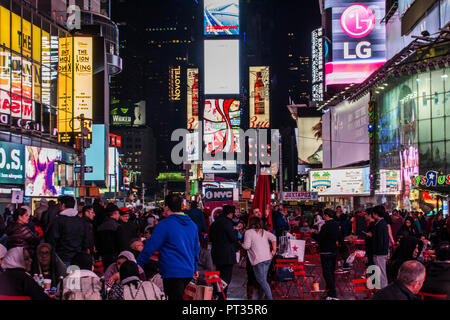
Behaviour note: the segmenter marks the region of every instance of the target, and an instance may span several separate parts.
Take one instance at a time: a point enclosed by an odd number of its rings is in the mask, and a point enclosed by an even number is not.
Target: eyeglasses
[[[42,251],[41,250],[40,255],[50,255],[50,252],[48,251]]]

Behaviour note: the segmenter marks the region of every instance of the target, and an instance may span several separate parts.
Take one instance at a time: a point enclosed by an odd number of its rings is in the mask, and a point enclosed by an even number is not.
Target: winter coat
[[[398,272],[402,264],[406,261],[411,260],[415,260],[413,257],[413,253],[417,245],[421,243],[417,238],[408,236],[401,239],[399,245],[394,252],[387,264],[387,273],[389,282],[394,281],[397,277]],[[421,248],[419,246],[419,253]]]
[[[373,255],[376,256],[384,256],[388,255],[389,245],[389,238],[388,229],[386,221],[382,218],[379,222],[375,222],[374,231],[372,239],[373,249]]]
[[[273,215],[274,221],[274,226],[275,234],[277,238],[281,236],[282,236],[284,231],[289,231],[290,227],[289,224],[286,219],[280,211],[276,211]]]
[[[54,206],[49,206],[47,210],[46,211],[42,213],[41,220],[41,226],[46,238],[47,243],[48,242],[47,237],[49,229],[51,225],[58,215],[59,207],[56,205],[52,205]]]
[[[120,284],[115,284],[108,293],[107,300],[167,300],[164,294],[156,284],[150,281],[142,281],[135,277],[129,277],[123,280],[122,280]]]
[[[6,230],[6,224],[4,219],[2,215],[0,213],[0,238],[5,234]]]
[[[371,298],[371,300],[418,300],[417,296],[415,295],[400,282],[396,280],[383,289],[377,290]]]
[[[82,219],[85,225],[86,235],[86,246],[88,250],[89,248],[90,254],[93,254],[94,250],[95,242],[95,238],[93,221],[86,217],[83,217]]]
[[[437,294],[446,294],[447,296],[446,300],[450,300],[450,262],[435,261],[428,264],[426,271],[426,277],[423,285],[421,289],[422,292]]]
[[[321,216],[320,215],[316,215],[314,219],[314,222],[313,226],[316,227],[319,232],[320,232],[320,231],[322,227],[325,223],[325,222]]]
[[[30,229],[26,224],[22,224],[18,222],[14,222],[9,224],[7,228],[6,233],[8,237],[7,243],[9,249],[17,247],[23,247],[29,251],[31,255],[35,252],[36,247],[40,242],[39,237],[35,234]]]
[[[311,237],[318,241],[319,249],[320,253],[330,253],[337,254],[338,250],[337,242],[340,242],[342,239],[342,235],[339,230],[339,223],[333,220],[330,220],[325,222],[318,234],[312,233]]]
[[[107,281],[115,274],[120,271],[119,270],[117,264],[117,262],[111,264],[106,270],[104,274],[104,280]],[[139,275],[140,280],[141,280],[145,281],[146,279],[145,273],[141,266],[138,265]],[[135,262],[134,260],[133,262]]]
[[[185,211],[185,212],[192,220],[196,225],[198,229],[199,235],[201,235],[201,233],[207,233],[207,229],[205,221],[205,218],[203,213],[200,209],[196,208],[192,208],[192,209]]]
[[[49,300],[49,297],[45,294],[43,290],[25,270],[24,249],[23,247],[16,247],[9,250],[3,260],[2,267],[5,271],[0,273],[0,300],[7,299],[1,296],[6,296],[10,299],[15,300],[27,298],[34,300]]]
[[[86,229],[84,221],[78,215],[78,211],[71,208],[62,211],[49,228],[48,242],[54,249],[57,255],[65,262],[70,262],[76,254],[86,251],[87,247],[86,236]]]
[[[101,224],[97,230],[96,245],[97,250],[101,255],[112,254],[117,254],[120,252],[119,243],[118,233],[117,231],[120,225],[117,221],[109,217],[108,216],[102,224]]]
[[[212,244],[211,254],[213,262],[216,266],[219,265],[231,265],[236,264],[237,236],[237,231],[234,229],[232,220],[223,215],[221,215],[214,221],[210,228],[210,233],[209,238]]]
[[[138,226],[137,224],[133,222],[121,223],[119,221],[120,226],[117,229],[117,235],[118,239],[119,251],[122,251],[129,250],[130,242],[133,238],[134,239],[138,237]]]
[[[38,220],[39,221],[41,221],[42,215],[44,212],[48,210],[48,206],[46,204],[42,204],[35,210],[34,215]]]
[[[365,214],[363,213],[358,213],[354,216],[353,225],[354,232],[358,237],[358,238],[362,239],[364,238],[364,234],[363,232],[367,231],[367,224],[365,218]]]
[[[150,238],[145,244],[144,248],[137,260],[138,265],[144,266],[154,254],[157,250],[159,253],[159,271],[163,279],[170,278],[191,278],[198,269],[199,254],[200,250],[197,227],[187,215],[177,214],[172,214],[159,222],[156,226]]]

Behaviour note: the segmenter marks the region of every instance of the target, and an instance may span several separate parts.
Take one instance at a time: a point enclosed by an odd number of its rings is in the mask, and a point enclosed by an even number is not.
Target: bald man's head
[[[414,294],[418,294],[418,293],[422,287],[424,280],[425,280],[426,270],[423,264],[415,260],[410,260],[403,263],[400,268],[398,273],[397,280],[399,281],[406,287]]]

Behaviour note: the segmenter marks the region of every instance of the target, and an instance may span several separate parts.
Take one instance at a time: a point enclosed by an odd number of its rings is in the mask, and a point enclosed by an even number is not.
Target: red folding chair
[[[215,283],[219,288],[221,292],[224,299],[225,301],[226,299],[226,298],[222,284],[222,280],[220,277],[220,271],[213,271],[209,272],[205,272],[205,279],[207,284],[211,284]]]
[[[321,266],[320,255],[318,254],[314,254],[310,255],[305,253],[303,265],[306,272],[306,276],[309,277],[312,282],[316,282],[320,279],[322,272]],[[311,287],[312,283],[310,283]]]
[[[351,292],[353,289],[351,283],[352,271],[350,270],[339,270],[339,269],[335,271],[335,281],[336,287],[339,291],[342,297],[343,296],[347,290]]]
[[[299,280],[300,278],[304,284],[309,288],[309,287],[305,279],[305,273],[302,266],[297,259],[276,259],[275,268],[275,281],[273,281],[272,293],[275,300],[293,300],[304,299],[305,297],[302,285]],[[293,275],[292,279],[284,281],[276,281],[280,268],[288,268],[292,269]]]
[[[367,278],[364,278],[360,279],[354,279],[352,280],[353,284],[353,288],[356,300],[360,300],[360,296],[359,293],[365,293],[367,299],[370,299],[374,292],[374,290],[367,287]]]
[[[423,292],[419,292],[420,299],[423,300],[435,300],[439,299],[439,300],[443,299],[447,299],[447,294],[436,294]],[[430,299],[425,299],[427,298],[432,298]]]

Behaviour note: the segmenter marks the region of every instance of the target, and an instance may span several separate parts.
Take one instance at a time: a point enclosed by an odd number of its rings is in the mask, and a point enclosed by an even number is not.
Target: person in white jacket
[[[275,235],[263,229],[263,223],[261,219],[257,217],[252,217],[249,222],[249,229],[245,232],[243,245],[241,246],[248,251],[248,255],[251,265],[253,266],[255,277],[261,288],[258,289],[258,300],[262,300],[265,294],[267,300],[272,300],[272,295],[270,287],[267,281],[267,275],[272,259],[276,252],[277,245]],[[271,247],[269,244],[270,241]]]
[[[316,212],[314,220],[314,224],[313,224],[317,229],[319,233],[321,229],[321,228],[325,223],[325,222],[321,215],[320,216],[320,212]]]

